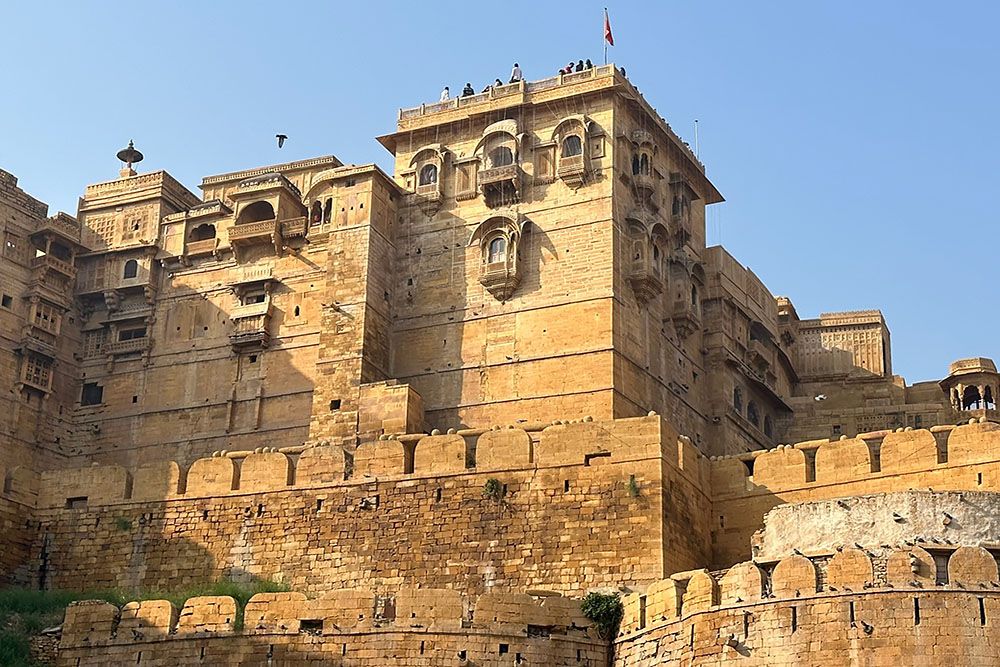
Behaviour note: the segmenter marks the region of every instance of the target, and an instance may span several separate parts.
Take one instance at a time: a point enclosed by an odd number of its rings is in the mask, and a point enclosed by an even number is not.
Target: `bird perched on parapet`
[[[827,396],[824,394],[819,394],[814,397],[815,402],[816,401],[822,401],[827,400]]]
[[[283,147],[284,142],[288,139],[288,136],[280,133],[275,135],[275,136],[277,140],[277,144],[279,148]]]

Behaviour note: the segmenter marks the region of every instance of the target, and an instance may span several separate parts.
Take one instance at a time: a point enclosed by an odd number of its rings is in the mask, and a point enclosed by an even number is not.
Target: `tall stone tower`
[[[520,420],[548,420],[569,414],[617,417],[657,411],[679,415],[682,429],[699,418],[689,395],[699,392],[690,379],[701,373],[701,299],[704,288],[704,208],[722,199],[692,152],[612,65],[530,83],[521,82],[491,89],[486,93],[401,111],[397,131],[379,139],[394,154],[396,180],[408,193],[399,207],[391,372],[421,393],[430,423],[441,427]]]

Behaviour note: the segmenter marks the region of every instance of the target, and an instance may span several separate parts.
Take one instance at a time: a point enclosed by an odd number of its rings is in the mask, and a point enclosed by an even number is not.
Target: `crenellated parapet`
[[[121,608],[101,601],[82,601],[69,606],[62,629],[59,665],[74,665],[79,657],[83,664],[142,664],[142,655],[175,656],[177,664],[193,664],[211,657],[210,665],[246,665],[253,660],[286,660],[324,657],[362,665],[406,664],[411,660],[422,660],[429,664],[607,664],[607,646],[580,610],[580,601],[551,594],[488,593],[472,599],[450,589],[415,588],[380,594],[361,588],[332,590],[312,599],[298,592],[259,593],[246,602],[241,629],[237,627],[237,602],[229,596],[191,597],[179,611],[167,600],[132,602]]]
[[[555,423],[454,431],[444,434],[403,434],[364,443],[352,451],[324,442],[279,450],[265,447],[254,451],[221,451],[193,462],[185,471],[174,461],[152,462],[130,469],[115,465],[96,465],[84,468],[43,472],[37,484],[37,505],[41,508],[75,507],[283,491],[327,485],[360,483],[375,479],[478,474],[486,472],[616,464],[661,458],[700,489],[707,479],[707,461],[686,438],[679,438],[658,416],[597,422],[589,418]],[[26,479],[16,484],[29,499],[32,483]]]
[[[713,528],[716,552],[713,566],[723,567],[738,559],[753,535],[763,524],[764,515],[773,508],[787,504],[847,498],[915,489],[941,491],[1000,491],[1000,425],[981,419],[957,426],[943,425],[925,429],[901,429],[861,434],[854,438],[808,441],[738,456],[713,458],[710,462],[712,484],[713,514],[719,521]]]
[[[693,571],[676,574],[625,597],[625,615],[615,645],[615,667],[651,667],[655,665],[686,664],[696,657],[699,665],[721,665],[737,660],[746,665],[861,665],[891,653],[891,646],[907,655],[936,655],[943,650],[955,664],[994,664],[1000,657],[1000,634],[995,630],[1000,613],[1000,583],[995,556],[982,546],[959,546],[943,557],[934,557],[913,543],[898,545],[877,556],[869,548],[850,546],[825,556],[790,555],[764,567],[752,562],[740,563],[723,572]]]

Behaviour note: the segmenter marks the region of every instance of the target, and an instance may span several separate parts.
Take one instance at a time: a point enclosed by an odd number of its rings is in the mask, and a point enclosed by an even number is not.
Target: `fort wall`
[[[179,612],[165,599],[131,603],[120,609],[111,604],[93,601],[76,603],[67,610],[58,665],[71,666],[117,664],[161,665],[194,664],[230,665],[305,664],[312,661],[349,666],[413,665],[458,664],[489,666],[512,664],[605,667],[608,648],[580,612],[579,601],[557,596],[536,598],[523,594],[487,594],[470,599],[451,589],[403,589],[383,596],[364,589],[340,589],[310,600],[300,593],[268,593],[256,595],[247,603],[243,630],[234,631],[235,601],[228,597],[190,598]]]
[[[716,458],[711,461],[714,554],[713,567],[726,567],[741,558],[755,531],[762,527],[764,515],[778,504],[847,497],[914,489],[992,491],[1000,490],[1000,424],[978,422],[959,426],[863,434],[853,439],[810,441],[741,456]]]
[[[632,582],[649,582],[673,570],[690,568],[706,561],[708,499],[703,493],[707,461],[656,416],[609,422],[581,422],[534,427],[540,430],[508,429],[385,439],[361,445],[351,457],[338,447],[323,446],[286,452],[230,452],[194,462],[184,476],[173,462],[155,463],[131,470],[111,465],[46,473],[41,478],[31,554],[45,553],[44,580],[55,589],[112,588],[170,590],[223,578],[264,578],[287,582],[298,590],[314,594],[339,586],[451,586],[466,592],[539,587],[569,593]]]
[[[703,570],[678,574],[625,598],[625,617],[615,644],[615,667],[648,667],[671,664],[721,665],[734,663],[765,666],[887,665],[996,664],[1000,659],[1000,634],[996,631],[1000,610],[996,559],[981,547],[959,547],[934,572],[935,562],[913,547],[902,547],[881,558],[872,559],[864,549],[848,548],[828,559],[809,559],[795,554],[782,560],[768,572],[751,563],[742,563],[717,576]]]

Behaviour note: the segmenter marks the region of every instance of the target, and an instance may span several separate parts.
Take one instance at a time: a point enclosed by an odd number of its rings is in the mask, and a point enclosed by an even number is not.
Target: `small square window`
[[[95,383],[84,383],[81,398],[81,405],[84,406],[100,405],[103,401],[103,387]]]
[[[8,309],[12,308],[12,303],[13,301],[11,295],[3,294],[0,298],[0,306]]]
[[[249,363],[253,364],[257,362],[258,357],[254,354],[255,355],[249,355],[249,360],[248,358]]]
[[[333,411],[339,410],[341,407],[341,399],[334,399],[330,401],[330,410]]]
[[[133,395],[132,398],[132,403],[135,404],[136,404],[138,400],[138,396],[137,395]]]

